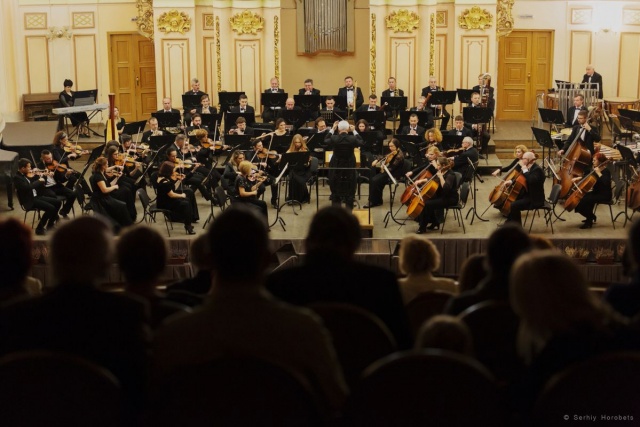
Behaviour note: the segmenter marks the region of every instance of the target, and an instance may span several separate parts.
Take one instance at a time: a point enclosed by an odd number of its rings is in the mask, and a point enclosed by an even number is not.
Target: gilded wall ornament
[[[435,31],[436,23],[436,14],[432,13],[430,16],[430,31],[429,54],[429,75],[434,77],[435,73],[435,51],[436,29]]]
[[[264,26],[264,19],[260,15],[253,13],[248,10],[246,10],[241,13],[236,14],[229,18],[230,23],[233,31],[239,34],[251,34],[255,35],[259,32],[263,30]]]
[[[513,30],[514,20],[512,14],[512,9],[515,0],[498,0],[497,11],[497,36],[500,37],[508,36]]]
[[[405,32],[412,33],[414,29],[418,29],[420,22],[420,18],[415,12],[411,12],[406,9],[401,9],[393,12],[385,18],[387,27],[392,29],[394,33],[401,32]]]
[[[180,34],[184,34],[190,30],[191,24],[191,19],[188,15],[183,12],[179,12],[178,10],[173,9],[168,12],[163,13],[158,19],[158,29],[163,32],[168,33],[175,32],[179,32]]]
[[[371,13],[371,36],[370,59],[370,65],[371,63],[370,72],[370,90],[372,94],[376,92],[376,30],[376,15]]]
[[[465,10],[458,18],[458,23],[460,28],[469,30],[474,29],[479,29],[484,30],[492,26],[493,15],[486,10],[482,9],[477,6],[475,6],[470,9]]]
[[[153,40],[154,35],[153,14],[153,0],[137,0],[136,6],[138,11],[138,14],[136,20],[136,24],[138,28],[138,32],[143,36]]]

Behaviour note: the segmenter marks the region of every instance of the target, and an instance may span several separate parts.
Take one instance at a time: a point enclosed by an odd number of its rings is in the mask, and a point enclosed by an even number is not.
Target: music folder
[[[406,96],[398,97],[400,96],[382,96],[381,99],[381,105],[387,105],[385,109],[387,111],[402,111],[407,109],[408,102]]]
[[[147,122],[145,120],[141,121],[129,123],[126,123],[123,129],[123,134],[134,135],[135,135],[144,131]]]
[[[286,100],[288,97],[288,93],[275,93],[269,92],[267,93],[262,93],[260,102],[262,106],[266,109],[272,109],[270,110],[280,109],[285,107]]]
[[[542,123],[553,124],[564,124],[565,120],[562,111],[558,110],[541,108],[538,108],[541,117]]]
[[[173,113],[159,112],[154,112],[150,114],[158,120],[158,124],[160,128],[177,127],[179,126],[181,119],[181,114],[172,112]]]
[[[530,127],[537,142],[541,147],[545,147],[551,149],[555,148],[556,146],[551,137],[550,132],[544,129],[534,127]]]
[[[201,97],[206,95],[183,94],[182,97],[182,101],[183,109],[186,111],[190,111],[191,109],[195,109],[201,105]]]
[[[441,144],[443,150],[455,149],[461,147],[462,141],[465,138],[461,135],[458,135],[446,133],[442,135],[443,138]]]
[[[471,102],[471,96],[474,91],[473,89],[462,89],[458,88],[456,92],[457,92],[457,96],[459,101],[462,103],[470,104]]]
[[[168,144],[172,144],[175,140],[175,136],[171,134],[165,134],[157,136],[151,136],[149,139],[149,145],[152,150],[157,150],[164,146]]]
[[[491,121],[492,113],[491,109],[486,107],[464,107],[463,110],[463,118],[466,123],[477,124],[489,123]]]
[[[454,104],[456,100],[457,91],[434,91],[436,92],[431,92],[431,96],[428,102],[429,105],[447,105]]]
[[[210,133],[214,133],[212,132],[214,131],[216,124],[220,127],[223,113],[218,113],[214,114],[201,114],[202,121],[202,125],[206,126],[210,129]]]
[[[302,110],[309,111],[318,111],[322,102],[322,97],[319,95],[294,95],[295,105],[300,106]]]

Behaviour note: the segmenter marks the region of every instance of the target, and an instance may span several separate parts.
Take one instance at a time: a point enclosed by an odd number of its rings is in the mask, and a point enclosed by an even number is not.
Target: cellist
[[[511,208],[507,218],[506,222],[518,222],[521,226],[521,210],[537,208],[543,206],[545,201],[544,186],[545,175],[543,169],[535,163],[536,158],[534,153],[530,151],[523,154],[522,158],[516,168],[524,177],[526,181],[526,188],[519,192],[518,199],[511,203]],[[507,187],[515,184],[511,179],[504,182]]]
[[[589,113],[585,110],[578,111],[577,124],[573,126],[572,132],[567,140],[561,150],[558,151],[558,155],[562,156],[569,148],[572,142],[579,136],[582,141],[585,148],[593,155],[595,151],[594,142],[599,142],[601,138],[597,129],[590,126],[587,120],[588,114]]]
[[[604,163],[608,160],[603,153],[598,153],[593,156],[592,164],[594,169],[593,171],[598,177],[591,191],[584,195],[576,207],[575,211],[586,218],[583,222],[585,223],[578,228],[583,229],[587,229],[591,228],[596,219],[596,215],[592,212],[596,203],[607,203],[612,200],[611,178],[611,174]],[[572,180],[576,182],[581,180],[581,177],[577,177]]]
[[[457,181],[454,173],[451,169],[451,164],[449,159],[445,157],[438,157],[436,163],[437,172],[433,179],[439,181],[439,186],[434,196],[430,199],[424,201],[424,207],[419,219],[419,228],[416,234],[421,234],[425,233],[427,229],[432,230],[439,230],[440,220],[437,218],[436,211],[440,210],[447,207],[456,205],[459,199]]]

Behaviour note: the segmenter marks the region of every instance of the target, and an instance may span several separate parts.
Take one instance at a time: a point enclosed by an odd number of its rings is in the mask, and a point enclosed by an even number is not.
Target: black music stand
[[[629,117],[628,118],[635,122],[640,122],[640,111],[633,110],[620,108],[621,109],[618,109],[619,116]]]
[[[635,169],[637,168],[638,164],[633,153],[630,149],[625,146],[621,144],[617,144],[616,147],[619,151],[623,159],[623,161],[615,163],[622,163],[626,165],[629,165]],[[626,227],[627,222],[633,220],[628,214],[628,197],[625,196],[625,203],[624,210],[617,214],[614,219],[614,223],[620,215],[624,215],[625,219],[623,224],[623,228]],[[625,189],[629,189],[630,178],[628,173],[624,174]]]
[[[244,90],[243,92],[218,92],[218,97],[221,108],[221,112],[225,113],[230,111],[231,107],[239,106],[239,96],[245,94]]]
[[[234,126],[238,117],[244,117],[248,126],[254,125],[255,121],[255,113],[249,113],[247,112],[243,113],[233,112],[235,113],[228,112],[224,113],[225,133]]]
[[[288,124],[292,126],[294,132],[303,122],[303,110],[300,109],[296,110],[297,109],[292,110],[280,109],[280,118],[283,118]]]
[[[401,150],[406,154],[406,157],[412,158],[414,163],[418,163],[420,158],[420,152],[418,144],[422,142],[421,135],[398,135],[393,136],[399,141]]]
[[[531,127],[534,137],[537,142],[542,149],[542,158],[544,159],[550,157],[552,149],[556,147],[556,146],[552,139],[549,131],[535,127]],[[547,177],[551,177],[552,173],[548,164],[544,169]],[[549,149],[548,156],[545,156],[545,148]]]
[[[201,114],[202,121],[202,125],[208,127],[210,134],[215,133],[219,133],[219,130],[215,130],[216,126],[221,124],[223,113],[217,113],[215,114]]]
[[[458,100],[461,103],[471,104],[471,96],[475,91],[472,89],[462,89],[458,88],[456,91]]]
[[[538,108],[542,122],[548,124],[549,124],[549,132],[551,132],[553,126],[558,125],[564,125],[565,121],[563,113],[559,110],[540,108]]]
[[[382,144],[378,145],[378,131],[367,131],[365,132],[360,132],[359,134],[363,140],[364,144],[361,148],[361,152],[382,153]]]
[[[443,134],[442,136],[443,138],[441,144],[444,151],[448,150],[461,148],[462,142],[465,137],[461,135]]]
[[[337,121],[343,120],[342,117],[343,115],[346,116],[346,112],[333,110],[333,111],[320,110],[320,116],[324,119],[328,127],[331,128],[333,124]]]
[[[400,111],[400,119],[398,127],[395,131],[396,133],[400,131],[405,126],[409,126],[409,117],[414,114],[418,116],[418,126],[424,127],[428,120],[429,112],[425,111]],[[427,130],[425,127],[425,131]]]
[[[347,97],[345,96],[333,95],[329,95],[335,100],[335,104],[334,108],[343,111],[346,116],[347,106]],[[322,108],[325,108],[326,105],[324,101],[329,96],[323,96],[323,99]]]
[[[201,104],[201,98],[205,95],[183,94],[182,97],[183,110],[186,112],[190,112],[190,110],[198,108]]]
[[[315,120],[315,114],[319,111],[322,100],[322,95],[294,95],[295,105],[300,106],[301,110],[302,109],[305,121]]]
[[[175,141],[175,135],[171,134],[164,134],[162,135],[154,136],[150,136],[149,141],[149,145],[152,150],[158,150],[162,147],[166,145],[171,144]]]
[[[125,124],[123,131],[124,134],[127,134],[132,136],[143,132],[145,128],[147,122],[144,119],[143,121],[133,122]]]
[[[273,116],[275,119],[276,111],[284,108],[288,97],[288,93],[276,93],[268,92],[261,94],[260,104],[264,107],[264,111],[269,110],[273,112]]]
[[[398,113],[407,109],[408,103],[408,98],[405,96],[397,97],[399,96],[381,96],[381,105],[386,106],[386,111],[391,112],[392,116],[391,118],[393,122],[393,129],[395,129],[395,125],[398,117]]]
[[[370,126],[372,126],[377,130],[384,131],[385,119],[385,111],[354,111],[354,123],[356,123],[362,119],[366,120]]]
[[[173,112],[169,113],[163,112],[154,112],[150,114],[157,119],[159,127],[163,129],[171,127],[179,127],[181,119],[181,116],[179,112],[177,113]]]
[[[288,150],[291,145],[291,142],[293,138],[293,135],[284,135],[280,136],[276,135],[273,135],[273,139],[270,142],[270,144],[263,144],[263,146],[269,145],[268,149],[277,151],[279,153],[284,153]]]
[[[479,220],[484,222],[488,222],[488,220],[483,218],[478,214],[477,207],[478,192],[477,185],[477,180],[483,183],[484,182],[480,177],[477,171],[476,165],[467,157],[468,165],[473,171],[473,205],[468,211],[464,219],[468,219],[469,214],[473,213],[470,224],[472,225],[475,218]]]
[[[431,96],[428,102],[429,106],[434,105],[442,105],[442,109],[445,110],[447,105],[452,105],[455,103],[457,95],[457,91],[438,91],[434,92],[431,92]],[[434,117],[434,120],[440,120],[444,117],[444,113],[439,116]]]
[[[291,171],[293,168],[303,165],[308,164],[311,155],[309,151],[304,152],[286,152],[282,155],[281,164],[284,165],[288,165],[288,169]],[[289,205],[293,207],[294,204],[297,204],[302,210],[302,202],[294,199],[285,200],[285,202],[283,205],[279,205],[278,210],[282,209],[285,205]],[[288,179],[286,187],[288,190],[289,183]],[[294,215],[298,215],[295,211],[293,208]]]
[[[463,110],[463,117],[465,122],[477,125],[489,123],[493,114],[492,109],[485,107],[464,107]],[[480,152],[482,149],[482,140],[483,136],[481,131],[478,125],[476,146],[480,148]],[[485,155],[485,159],[488,165],[488,153],[484,153]]]

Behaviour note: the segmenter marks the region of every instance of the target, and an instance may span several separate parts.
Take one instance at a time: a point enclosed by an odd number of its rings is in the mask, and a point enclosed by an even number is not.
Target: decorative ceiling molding
[[[179,32],[180,34],[184,34],[190,30],[191,26],[191,19],[185,12],[180,12],[175,9],[169,11],[162,14],[158,19],[158,29],[163,32],[168,33],[175,32]]]
[[[414,30],[419,28],[420,21],[420,17],[414,12],[410,11],[406,9],[400,9],[398,12],[394,11],[389,15],[385,18],[387,27],[388,28],[392,29],[394,33],[401,32],[405,32],[412,33]]]
[[[232,16],[229,20],[233,31],[239,34],[251,34],[255,35],[264,29],[264,19],[259,15],[248,10],[246,10]]]

